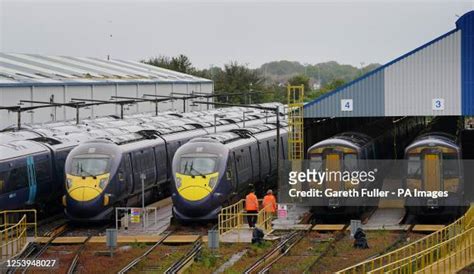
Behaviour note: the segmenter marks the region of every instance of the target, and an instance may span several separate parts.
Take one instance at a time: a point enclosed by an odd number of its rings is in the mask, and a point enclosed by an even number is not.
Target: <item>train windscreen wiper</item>
[[[206,177],[204,174],[197,170],[193,167],[193,163],[191,163],[190,167],[190,171],[193,171],[193,169],[196,173],[204,178]]]
[[[79,172],[83,178],[82,174],[84,173],[87,175],[85,176],[90,176],[94,178],[95,180],[96,178],[96,176],[87,171],[83,169],[82,165],[83,164],[79,165]]]

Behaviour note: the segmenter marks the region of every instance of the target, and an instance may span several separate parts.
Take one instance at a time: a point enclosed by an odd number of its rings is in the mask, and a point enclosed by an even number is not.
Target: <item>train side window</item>
[[[408,166],[407,170],[407,174],[409,178],[419,178],[421,175],[421,164],[420,157],[418,156],[409,156],[407,164]]]
[[[23,167],[18,167],[11,170],[8,182],[7,191],[7,192],[11,192],[28,186],[27,170],[26,166],[21,166]]]
[[[447,178],[451,178],[458,177],[459,175],[459,169],[458,165],[457,156],[454,154],[443,154],[443,167],[444,177]]]
[[[9,172],[7,171],[2,171],[4,172],[0,172],[0,194],[4,193],[5,189],[5,184],[7,180]]]

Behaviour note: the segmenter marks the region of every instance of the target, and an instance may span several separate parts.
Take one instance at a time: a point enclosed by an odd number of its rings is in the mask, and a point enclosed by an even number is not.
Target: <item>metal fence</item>
[[[400,260],[411,259],[416,258],[420,253],[425,252],[440,245],[441,244],[449,241],[457,236],[468,232],[473,227],[474,213],[474,208],[472,205],[467,212],[460,218],[446,227],[435,232],[412,243],[398,249],[375,258],[360,263],[345,269],[341,270],[335,273],[369,273],[385,266],[400,262]],[[414,273],[412,272],[396,272],[399,273]],[[442,258],[439,256],[437,257],[432,257],[437,259]],[[461,250],[454,250],[457,252]]]
[[[472,228],[443,242],[409,256],[385,265],[369,272],[369,274],[384,273],[455,273],[472,263],[474,246],[473,244],[474,228]]]
[[[0,263],[1,263],[18,255],[27,246],[28,229],[33,228],[35,238],[37,235],[37,215],[36,210],[32,209],[30,210],[8,210],[0,212],[0,254],[1,252]]]
[[[117,231],[120,227],[127,228],[133,223],[136,223],[130,220],[132,216],[132,211],[135,210],[139,212],[139,218],[137,219],[136,224],[141,224],[141,225],[145,231],[152,224],[156,226],[159,221],[157,213],[158,208],[154,207],[146,207],[144,211],[142,207],[115,207],[115,214],[116,218],[115,222]]]
[[[246,218],[250,216],[254,216],[257,218],[256,223],[256,227],[262,229],[264,233],[268,233],[271,231],[272,227],[273,214],[267,212],[266,208],[262,208],[256,213],[248,213],[244,210],[245,200],[243,199],[238,202],[222,209],[218,216],[218,227],[219,235],[222,235],[227,232],[237,229],[242,229],[244,226]],[[261,200],[258,201],[261,202]]]

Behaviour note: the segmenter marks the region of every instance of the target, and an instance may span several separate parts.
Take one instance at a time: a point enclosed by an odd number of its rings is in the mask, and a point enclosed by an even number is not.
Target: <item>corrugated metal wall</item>
[[[462,92],[461,69],[461,29],[446,34],[352,82],[332,92],[305,105],[304,114],[306,118],[333,117],[402,116],[461,115],[462,111],[461,96]],[[474,114],[474,96],[471,104]],[[473,89],[469,94],[474,94],[474,80]],[[474,72],[474,57],[472,65]],[[348,108],[343,108],[346,103]]]
[[[49,101],[52,95],[54,98],[54,102],[68,102],[73,98],[108,100],[114,95],[121,96],[136,97],[140,97],[144,94],[170,95],[171,91],[186,93],[190,93],[191,91],[212,93],[213,88],[213,84],[198,84],[176,83],[167,83],[121,84],[114,84],[105,85],[63,86],[21,87],[0,87],[0,106],[5,106],[16,105],[21,99],[26,100]],[[35,110],[31,113],[22,113],[22,123],[41,123],[56,120],[58,121],[75,119],[76,115],[75,109],[62,107],[63,108],[48,108]],[[84,108],[80,110],[80,118],[89,118],[113,114],[120,114],[120,107],[113,105],[101,105],[88,108]],[[125,106],[124,113],[129,114],[154,111],[155,107],[154,103],[149,103],[145,102],[138,105]],[[2,109],[0,119],[0,129],[10,125],[16,125],[17,121],[17,114],[13,112],[3,111]],[[182,101],[179,100],[173,103],[169,102],[159,103],[159,111],[165,111],[175,109],[181,112],[182,108]],[[192,102],[188,101],[188,107]]]
[[[416,116],[443,115],[461,115],[461,36],[459,30],[430,45],[416,52],[385,68],[385,116],[401,116],[405,115]],[[438,107],[433,106],[433,100],[440,99]]]
[[[462,54],[461,52],[462,58],[462,111],[463,115],[474,115],[474,10],[460,17],[456,23],[457,27],[462,30]]]
[[[305,117],[352,117],[375,116],[383,116],[384,112],[384,84],[383,80],[384,76],[384,71],[378,71],[338,91],[336,91],[330,95],[319,99],[311,103],[313,105],[305,107],[304,113]]]

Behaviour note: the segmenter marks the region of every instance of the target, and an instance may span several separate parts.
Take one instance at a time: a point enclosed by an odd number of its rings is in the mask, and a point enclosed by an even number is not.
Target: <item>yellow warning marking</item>
[[[192,243],[196,241],[199,237],[198,235],[171,235],[164,240],[163,243],[167,244],[172,243]]]
[[[120,243],[135,243],[133,242],[142,243],[152,243],[157,242],[162,239],[162,236],[158,235],[141,235],[131,236],[119,235],[117,238],[117,242]],[[105,243],[106,241],[106,237],[104,236],[93,236],[89,241],[89,243]]]
[[[381,198],[379,202],[378,208],[404,208],[405,202],[405,200],[403,199],[387,199]]]
[[[422,225],[418,224],[420,225],[415,225],[412,230],[412,231],[417,232],[430,232],[437,231],[444,228],[446,226],[444,225]]]
[[[80,244],[84,243],[87,239],[87,237],[83,236],[74,236],[72,237],[58,237],[52,241],[52,244]]]
[[[320,225],[315,225],[312,230],[317,231],[339,231],[344,229],[345,225],[343,224],[318,224]]]

